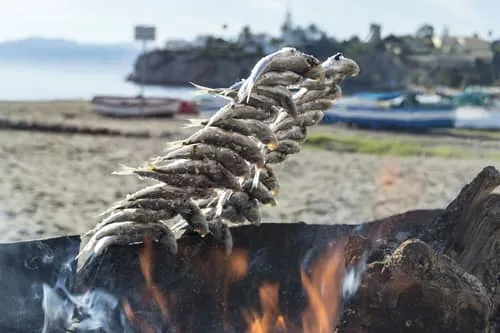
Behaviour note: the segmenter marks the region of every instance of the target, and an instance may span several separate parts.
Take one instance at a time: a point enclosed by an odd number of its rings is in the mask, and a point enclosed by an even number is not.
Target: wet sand
[[[9,241],[51,237],[85,232],[95,225],[99,213],[117,200],[154,181],[140,180],[133,176],[118,176],[110,174],[122,164],[134,166],[160,153],[165,147],[166,139],[158,137],[146,138],[133,138],[0,130],[0,167],[3,171],[0,180],[0,241]],[[264,221],[292,222],[301,220],[310,223],[357,223],[398,213],[411,209],[444,207],[454,198],[462,187],[487,165],[497,166],[496,162],[484,160],[459,160],[434,158],[373,156],[352,153],[344,154],[316,149],[306,149],[275,168],[281,183],[277,207],[262,207]],[[193,130],[181,129],[182,119],[117,120],[101,117],[91,112],[85,102],[21,103],[0,103],[0,116],[5,119],[33,119],[40,122],[67,123],[105,126],[128,131],[150,131],[154,133],[171,133],[173,138],[183,138]],[[463,144],[471,144],[467,139]]]

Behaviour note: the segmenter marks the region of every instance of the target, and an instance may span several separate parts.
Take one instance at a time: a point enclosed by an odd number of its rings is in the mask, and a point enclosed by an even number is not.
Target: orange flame
[[[342,243],[336,246],[330,247],[328,251],[318,259],[312,268],[310,275],[301,270],[301,282],[308,298],[308,306],[301,316],[301,333],[334,333],[339,317],[339,310],[342,282],[345,266],[345,258],[344,253],[346,244]],[[259,289],[259,296],[262,314],[259,315],[257,311],[243,310],[242,315],[247,324],[247,333],[287,333],[298,329],[286,320],[285,316],[279,310],[279,283],[268,283],[262,285]],[[152,240],[147,238],[140,252],[140,267],[145,279],[145,296],[156,304],[164,316],[169,320],[169,308],[172,304],[171,299],[163,294],[153,280],[152,269]],[[242,279],[248,273],[248,252],[236,249],[225,261],[225,280],[219,282],[223,284],[224,296],[224,318],[226,307],[226,295],[230,284]],[[135,314],[130,304],[125,300],[124,305],[124,312],[131,323],[145,333],[154,333],[152,326]],[[220,263],[219,253],[211,253],[209,258],[215,262]]]
[[[128,302],[129,301],[125,301],[124,304],[124,311],[127,318],[134,326],[139,327],[141,328],[141,332],[146,333],[155,333],[155,329],[144,320],[136,316],[131,306]]]
[[[245,277],[248,271],[248,254],[245,250],[234,249],[228,260],[228,264],[227,275],[231,282],[240,280]]]
[[[243,314],[249,326],[248,333],[255,333],[274,332],[276,327],[284,325],[284,318],[280,315],[278,307],[278,298],[279,284],[274,284],[266,283],[259,288],[259,298],[261,303],[263,314],[262,316],[258,316],[255,312],[248,312]]]
[[[145,286],[144,295],[145,299],[154,301],[154,303],[159,309],[164,318],[168,320],[170,319],[170,315],[169,308],[173,302],[173,297],[167,297],[162,293],[160,289],[153,280],[152,259],[153,254],[151,238],[146,238],[140,251],[139,260],[140,268],[145,280]],[[154,329],[145,321],[140,319],[135,315],[131,305],[128,301],[124,301],[124,311],[127,318],[133,325],[140,328],[142,333],[155,333]]]
[[[169,306],[167,299],[156,284],[153,282],[152,273],[152,252],[153,254],[152,245],[152,241],[149,237],[144,241],[144,245],[141,249],[139,259],[141,270],[144,276],[146,283],[146,295],[153,299],[155,303],[159,308],[162,314],[166,319],[170,319],[168,306]]]
[[[312,269],[311,278],[303,270],[301,273],[301,280],[309,301],[309,305],[302,315],[302,333],[331,333],[335,331],[339,316],[339,310],[342,282],[345,266],[343,244],[342,245],[333,247],[323,256],[318,260]],[[259,290],[260,300],[263,314],[259,317],[253,312],[247,313],[245,317],[249,326],[248,333],[257,333],[288,332],[288,324],[280,313],[278,306],[278,296],[279,284],[264,284]]]
[[[331,249],[325,256],[321,257],[313,268],[310,279],[305,272],[301,271],[301,280],[309,299],[309,308],[302,314],[302,325],[303,333],[329,333],[333,332],[338,320],[340,299],[342,284],[342,278],[344,274],[344,260],[343,249],[336,246]]]

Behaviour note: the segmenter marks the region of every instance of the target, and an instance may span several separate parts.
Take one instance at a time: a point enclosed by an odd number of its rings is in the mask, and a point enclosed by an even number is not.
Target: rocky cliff
[[[133,72],[128,76],[127,80],[137,83],[141,83],[152,85],[188,85],[189,81],[213,87],[222,87],[227,86],[240,79],[246,77],[259,57],[255,56],[215,56],[205,55],[194,52],[176,52],[164,50],[156,50],[140,56],[135,63]]]
[[[141,55],[135,62],[133,72],[127,77],[128,81],[150,85],[189,85],[189,81],[212,87],[227,87],[239,79],[247,77],[252,67],[259,58],[258,56],[231,53],[231,54],[220,53],[216,55],[211,55],[201,50],[178,52],[163,50],[156,50]],[[359,76],[354,80],[346,80],[343,91],[347,93],[358,90],[391,90],[404,88],[410,83],[421,82],[425,76],[425,81],[431,81],[438,84],[447,84],[447,74],[441,82],[434,77],[437,72],[422,68],[399,57],[386,50],[372,50],[351,54],[344,55],[354,59],[360,64],[361,71]]]

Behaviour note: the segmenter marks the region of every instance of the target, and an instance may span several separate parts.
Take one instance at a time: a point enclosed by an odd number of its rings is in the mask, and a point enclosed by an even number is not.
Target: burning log
[[[102,329],[120,325],[132,332],[247,332],[253,333],[282,332],[439,332],[498,332],[499,308],[499,285],[500,231],[500,195],[490,193],[500,184],[500,174],[494,167],[487,167],[470,183],[446,209],[414,211],[361,225],[311,225],[300,223],[232,227],[234,251],[227,257],[223,249],[210,235],[201,241],[196,234],[186,233],[179,241],[179,249],[176,256],[162,244],[147,242],[143,245],[115,246],[78,273],[74,292],[106,292],[117,299],[115,324],[100,322]]]
[[[139,332],[173,331],[210,332],[333,332],[336,325],[339,332],[498,332],[499,310],[498,266],[499,218],[500,196],[491,192],[499,183],[500,175],[494,167],[487,167],[470,183],[446,209],[412,211],[361,225],[309,225],[304,223],[268,224],[230,228],[234,238],[234,251],[228,258],[218,243],[210,235],[200,242],[198,235],[186,234],[179,240],[179,252],[174,256],[163,244],[146,242],[146,246],[115,246],[76,275],[75,261],[70,261],[78,251],[78,236],[0,245],[0,283],[3,287],[1,307],[0,331],[18,332],[39,331],[43,328],[45,311],[45,332],[65,332],[70,325],[77,332]],[[475,260],[467,260],[470,253],[477,253]]]

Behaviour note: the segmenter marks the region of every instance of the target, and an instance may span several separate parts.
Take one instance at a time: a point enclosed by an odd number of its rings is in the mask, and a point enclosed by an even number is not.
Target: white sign
[[[156,28],[153,26],[137,25],[139,26],[135,26],[135,38],[136,40],[145,41],[154,41],[156,36]]]

